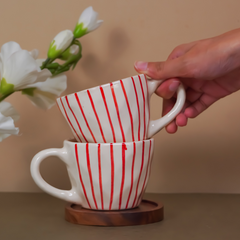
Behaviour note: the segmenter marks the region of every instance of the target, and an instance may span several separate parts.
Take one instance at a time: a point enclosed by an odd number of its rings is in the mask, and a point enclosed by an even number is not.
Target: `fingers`
[[[169,79],[163,82],[158,88],[155,92],[157,95],[165,99],[169,99],[173,97],[173,96],[177,90],[180,84],[180,81],[176,78],[171,78],[173,79]]]
[[[211,105],[218,100],[217,99],[217,98],[210,96],[206,94],[203,94],[202,96],[189,106],[185,109],[184,114],[185,114],[187,118],[194,118],[204,111]]]
[[[175,100],[171,98],[172,99],[164,99],[163,102],[162,112],[162,116],[166,115],[173,107],[175,102]],[[166,126],[165,128],[168,133],[172,133],[171,134],[176,132],[177,130],[177,126],[175,122],[175,120],[173,121]]]
[[[182,127],[186,126],[188,121],[188,117],[183,113],[179,113],[175,120],[174,120],[165,127],[165,128],[167,132],[172,134],[173,133],[177,132],[178,128],[178,127]],[[169,113],[167,112],[167,110],[165,114]],[[170,108],[169,112],[171,110]]]
[[[167,61],[159,62],[147,62],[139,61],[135,62],[134,66],[137,72],[145,74],[154,79],[167,79],[175,77],[182,77],[187,75],[188,73],[187,67],[185,63],[184,57],[185,53],[189,51],[197,42],[198,41],[186,44],[184,44],[180,45],[175,48],[168,57]]]
[[[168,57],[166,61],[158,62],[147,62],[139,61],[135,62],[134,66],[137,72],[145,74],[154,79],[167,79],[177,77],[187,77],[185,78],[196,76],[194,75],[198,74],[198,70],[199,66],[192,61],[193,57],[196,58],[195,54],[190,54],[191,50],[192,49],[193,49],[195,45],[202,41],[200,40],[201,41],[190,42],[192,43],[183,44],[175,48]]]
[[[186,96],[187,102],[188,100],[191,104],[192,103],[199,99],[203,93],[201,92],[195,91],[194,89],[190,88],[189,87],[186,91]]]
[[[139,61],[135,62],[134,66],[137,72],[145,74],[154,79],[167,79],[177,77],[181,77],[182,75],[186,75],[185,71],[186,71],[182,57],[163,62],[145,62]]]
[[[177,131],[178,127],[182,127],[187,125],[187,121],[188,119],[185,115],[184,113],[179,113],[175,120],[174,120],[165,127],[166,131],[169,133],[175,133]],[[166,115],[173,107],[176,101],[172,98],[170,99],[164,99],[163,102],[162,116]]]
[[[172,78],[174,79],[169,79],[164,81],[158,88],[155,93],[164,99],[163,101],[163,105],[162,114],[163,116],[167,114],[172,109],[175,104],[176,100],[175,97],[173,98],[180,84],[180,80],[176,78]],[[180,126],[186,126],[187,122],[187,117],[182,113],[180,113],[176,118],[176,119],[166,126],[166,131],[169,133],[175,133],[177,130],[179,125]]]
[[[168,124],[165,128],[168,133],[173,134],[177,132],[178,128],[178,127],[175,122],[176,121],[172,121],[172,122]]]
[[[182,127],[186,126],[188,121],[188,117],[185,115],[184,111],[187,106],[192,103],[186,102],[182,110],[177,116],[175,120],[174,120],[165,127],[167,128],[165,128],[168,133],[174,133],[177,131],[178,127]],[[175,104],[176,103],[176,99],[174,98],[170,98],[172,99],[164,99],[163,102],[162,116],[166,115],[167,113],[171,111],[171,110]]]

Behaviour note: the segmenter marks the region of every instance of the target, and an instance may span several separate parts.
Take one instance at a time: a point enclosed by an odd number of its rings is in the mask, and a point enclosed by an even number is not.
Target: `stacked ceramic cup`
[[[59,149],[48,149],[40,152],[33,159],[31,166],[32,177],[40,188],[52,195],[70,202],[82,205],[85,208],[100,210],[115,210],[132,208],[137,207],[140,203],[149,178],[154,145],[154,141],[151,137],[172,121],[181,110],[185,101],[185,92],[183,86],[180,84],[177,94],[177,100],[175,105],[169,113],[163,117],[154,121],[150,120],[150,98],[162,81],[149,80],[143,75],[138,75],[58,98],[57,103],[60,110],[69,124],[75,138],[74,141],[65,140],[63,148]],[[72,185],[72,189],[68,191],[55,188],[44,181],[39,172],[39,166],[42,160],[51,155],[58,156],[67,166],[69,177]]]

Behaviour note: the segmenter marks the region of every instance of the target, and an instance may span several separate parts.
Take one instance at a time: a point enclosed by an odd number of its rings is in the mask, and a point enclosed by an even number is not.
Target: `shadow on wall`
[[[106,54],[105,59],[99,59],[95,54],[91,53],[85,55],[81,62],[81,67],[85,73],[87,75],[91,78],[96,80],[97,85],[111,81],[117,80],[115,76],[123,76],[125,71],[120,65],[115,64],[121,56],[122,57],[127,50],[130,44],[130,41],[123,28],[118,27],[113,29],[110,33],[108,38]]]

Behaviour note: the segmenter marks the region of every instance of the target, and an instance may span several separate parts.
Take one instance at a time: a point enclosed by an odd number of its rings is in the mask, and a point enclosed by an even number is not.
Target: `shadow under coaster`
[[[147,200],[142,200],[141,204],[137,207],[132,209],[122,210],[113,210],[109,211],[103,210],[93,210],[84,208],[79,205],[68,203],[65,208],[65,219],[69,222],[76,224],[84,225],[101,226],[122,226],[141,225],[158,222],[163,220],[164,216],[163,209],[163,203],[155,202]]]

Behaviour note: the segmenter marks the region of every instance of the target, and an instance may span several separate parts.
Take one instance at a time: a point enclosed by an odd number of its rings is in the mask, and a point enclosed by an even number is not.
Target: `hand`
[[[236,29],[219,36],[190,43],[181,45],[174,49],[165,62],[135,62],[135,68],[139,73],[143,73],[154,79],[168,79],[156,90],[156,94],[164,98],[163,105],[163,115],[170,111],[175,102],[175,93],[181,81],[186,88],[186,103],[181,113],[177,116],[175,120],[165,127],[168,133],[175,133],[178,127],[186,126],[187,124],[188,118],[194,118],[196,117],[216,101],[240,89],[240,29]]]

